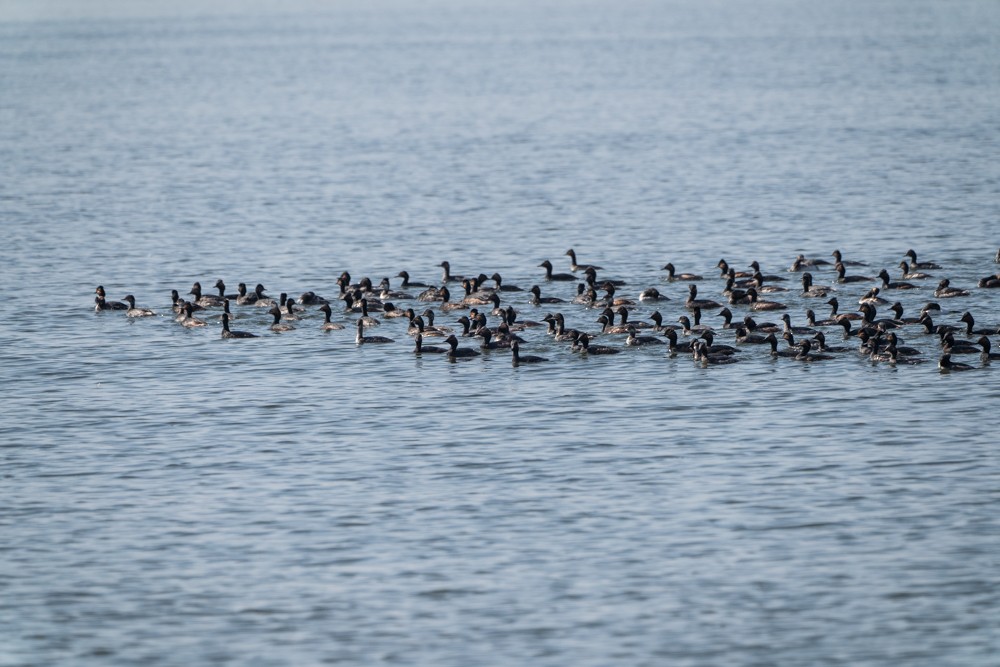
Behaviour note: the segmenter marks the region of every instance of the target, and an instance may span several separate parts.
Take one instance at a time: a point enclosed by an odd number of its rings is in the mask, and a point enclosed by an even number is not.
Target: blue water
[[[1000,544],[995,363],[966,373],[939,373],[937,341],[908,326],[902,335],[928,362],[890,368],[850,352],[811,366],[746,349],[737,364],[705,368],[657,347],[586,359],[535,329],[521,352],[546,356],[548,364],[512,368],[506,351],[459,363],[414,354],[400,319],[376,329],[397,344],[356,347],[349,314],[334,313],[348,329],[323,334],[314,308],[292,333],[269,334],[264,309],[238,308],[234,327],[263,334],[257,341],[221,341],[217,319],[203,330],[185,330],[171,319],[169,291],[200,283],[263,283],[270,292],[335,294],[339,274],[438,281],[442,259],[457,273],[501,272],[506,282],[570,299],[575,283],[545,284],[538,264],[546,258],[567,272],[567,247],[626,282],[623,297],[654,285],[672,300],[638,305],[629,319],[644,321],[655,308],[671,323],[684,312],[685,284],[664,281],[663,263],[704,275],[699,296],[721,300],[717,261],[783,274],[798,253],[828,259],[834,249],[868,264],[849,273],[892,273],[908,248],[944,266],[917,290],[892,295],[914,316],[943,276],[972,295],[942,303],[934,321],[953,324],[968,309],[982,326],[1000,324],[1000,290],[976,289],[1000,246],[1000,5],[988,2],[676,2],[178,3],[38,3],[16,0],[0,6],[0,279],[9,290],[0,307],[0,665],[385,664],[422,665],[995,665],[1000,651]],[[98,283],[116,300],[129,293],[162,316],[136,321],[92,310]],[[595,332],[597,312],[574,304],[537,308],[510,294],[523,320],[560,310],[569,325]],[[828,306],[792,293],[774,294],[800,326],[809,307],[826,317]],[[836,286],[845,312],[871,284]],[[834,285],[830,268],[813,270],[819,284]]]

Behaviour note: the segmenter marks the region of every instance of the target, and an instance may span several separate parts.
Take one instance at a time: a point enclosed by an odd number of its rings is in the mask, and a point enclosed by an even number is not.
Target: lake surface
[[[459,274],[500,271],[506,282],[570,300],[577,283],[545,283],[540,261],[568,272],[567,248],[625,284],[619,297],[656,286],[670,301],[637,304],[629,319],[644,321],[657,309],[670,324],[685,312],[686,283],[665,281],[664,263],[701,275],[699,297],[722,300],[718,259],[799,280],[788,268],[796,255],[864,261],[849,274],[892,273],[908,249],[943,266],[915,290],[891,294],[914,317],[944,276],[972,294],[940,302],[934,322],[954,324],[969,309],[982,327],[1000,325],[1000,290],[977,289],[975,281],[1000,269],[1000,4],[988,2],[666,2],[178,3],[14,2],[0,6],[0,277],[13,292],[2,304],[0,384],[0,665],[995,665],[1000,651],[1000,462],[997,451],[998,362],[961,373],[940,373],[936,337],[906,326],[899,335],[928,361],[919,365],[873,363],[852,351],[813,365],[742,349],[739,364],[704,367],[656,346],[585,358],[538,329],[527,329],[522,353],[545,356],[549,363],[513,368],[506,350],[451,364],[439,355],[415,357],[403,320],[387,320],[375,331],[395,344],[355,346],[352,313],[333,312],[346,330],[323,333],[315,308],[290,333],[270,334],[265,309],[237,306],[233,328],[262,334],[257,340],[221,341],[218,320],[190,331],[173,321],[169,292],[223,280],[296,295],[309,290],[333,298],[339,273],[438,283],[443,259]],[[570,303],[536,307],[510,292],[522,320],[562,311],[569,326],[596,332],[599,311]],[[130,293],[161,316],[134,320],[92,310],[99,283],[115,301]],[[793,291],[763,296],[787,303],[794,325],[830,309]],[[828,267],[813,269],[817,284],[834,286],[844,312],[874,283],[838,285]],[[835,328],[826,329],[829,344],[854,347]],[[594,343],[623,347],[623,336],[601,336]]]

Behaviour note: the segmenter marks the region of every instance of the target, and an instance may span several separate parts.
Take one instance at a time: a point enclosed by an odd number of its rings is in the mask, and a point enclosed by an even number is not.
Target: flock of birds
[[[968,310],[954,323],[935,323],[933,318],[943,312],[937,300],[968,298],[971,289],[1000,288],[1000,271],[979,279],[975,288],[954,287],[947,278],[935,278],[929,271],[942,270],[935,262],[919,261],[913,249],[902,255],[900,280],[894,280],[885,268],[869,277],[865,263],[846,260],[836,249],[829,260],[798,255],[784,275],[765,274],[756,260],[741,271],[720,259],[716,278],[677,271],[672,262],[663,266],[663,282],[687,284],[686,300],[671,299],[652,286],[632,296],[619,294],[626,282],[599,277],[600,266],[578,264],[575,250],[569,249],[570,273],[557,272],[549,260],[541,262],[540,282],[563,296],[543,295],[539,283],[526,289],[505,283],[499,273],[462,276],[452,274],[447,260],[438,265],[443,271],[439,285],[412,281],[407,271],[399,271],[400,284],[393,288],[388,277],[376,284],[367,277],[354,283],[346,271],[337,280],[339,293],[327,299],[309,290],[297,298],[268,296],[260,283],[251,292],[243,282],[233,294],[220,278],[213,284],[218,293],[206,293],[196,281],[185,299],[174,289],[171,294],[173,316],[179,325],[190,328],[208,327],[207,318],[219,318],[222,339],[254,339],[261,334],[231,328],[232,321],[265,308],[272,319],[266,331],[283,333],[305,325],[320,312],[324,318],[318,327],[325,332],[354,328],[356,345],[393,344],[395,338],[371,334],[369,330],[397,318],[413,341],[413,352],[418,355],[439,354],[455,361],[503,350],[509,351],[513,365],[545,363],[548,359],[519,352],[527,329],[544,328],[551,339],[583,355],[613,355],[632,348],[662,345],[669,356],[690,355],[696,363],[706,366],[732,364],[757,346],[773,357],[815,363],[848,353],[890,364],[922,364],[925,351],[903,343],[903,331],[933,340],[941,371],[961,371],[984,367],[1000,355],[991,351],[990,335],[1000,335],[997,324],[981,328]],[[123,312],[129,319],[156,316],[153,310],[137,306],[134,296],[126,295],[121,302],[108,300],[103,286],[96,287],[95,310]],[[819,319],[810,307],[805,310],[806,325],[794,326],[782,293],[792,298],[813,299],[830,307],[829,317]],[[933,296],[915,317],[906,317],[904,307],[889,295],[910,290],[929,290],[934,283]],[[648,321],[632,318],[636,308],[675,302],[684,308],[676,323],[666,323],[658,308],[648,315]],[[562,310],[570,308],[598,313],[591,331],[567,328]],[[711,282],[721,287],[719,299],[702,298],[697,285]],[[546,311],[538,320],[521,319],[510,300],[533,312]],[[856,340],[856,345],[827,345],[827,333],[839,332],[843,341]],[[723,319],[716,328],[701,321],[706,311]],[[781,312],[779,323],[759,320],[768,312]],[[835,274],[824,282],[812,274],[832,270]],[[441,339],[447,346],[424,345],[425,339]],[[450,327],[439,322],[445,316],[455,317]],[[472,345],[460,345],[460,339],[481,339]],[[885,307],[893,316],[880,317],[877,309]],[[954,358],[979,359],[978,366]],[[557,288],[575,282],[575,291]],[[731,335],[731,344],[715,341]],[[796,273],[801,287],[791,287]],[[993,261],[1000,264],[1000,249]]]

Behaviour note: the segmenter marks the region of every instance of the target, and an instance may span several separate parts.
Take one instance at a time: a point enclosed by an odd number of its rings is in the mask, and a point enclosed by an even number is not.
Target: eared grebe
[[[515,340],[510,347],[512,354],[512,362],[515,367],[521,364],[533,364],[546,362],[549,360],[540,356],[530,355],[520,355],[519,350],[519,344]]]
[[[902,274],[901,278],[904,280],[921,279],[931,278],[933,275],[917,271],[913,271],[910,266],[906,261],[901,261],[898,266],[902,269]]]
[[[844,260],[841,251],[838,249],[832,252],[831,254],[834,258],[836,264],[842,264],[846,267],[847,266],[858,267],[863,266],[867,266],[864,262]]]
[[[914,269],[941,269],[941,266],[933,262],[918,262],[916,253],[913,249],[909,249],[904,256],[910,259],[910,266]]]
[[[184,317],[178,320],[184,327],[193,328],[206,326],[206,322],[193,316],[193,304],[186,302],[185,307]]]
[[[577,264],[577,259],[575,251],[571,248],[564,254],[570,257],[570,267],[572,272],[585,271],[588,269],[603,270],[603,267],[592,265],[583,265]]]
[[[364,323],[360,319],[357,323],[356,343],[357,345],[368,344],[381,344],[394,342],[393,339],[382,336],[364,336]]]
[[[94,290],[98,297],[94,300],[97,305],[95,309],[98,312],[106,310],[128,310],[129,306],[124,303],[116,301],[107,301],[105,289],[101,284]]]
[[[804,272],[801,277],[802,289],[801,296],[812,297],[823,297],[829,295],[833,290],[832,288],[823,286],[813,286],[813,275],[809,272]]]
[[[963,363],[951,361],[951,354],[946,352],[940,358],[938,366],[941,371],[960,371],[973,370],[973,366]]]
[[[721,304],[713,300],[707,299],[698,299],[697,296],[698,292],[697,287],[694,283],[688,286],[689,294],[685,302],[685,308],[692,309],[696,307],[705,309],[710,308],[722,308]]]
[[[661,270],[665,270],[668,272],[667,281],[698,281],[703,280],[703,276],[690,273],[676,273],[674,265],[669,263],[664,265]]]
[[[590,336],[584,332],[581,332],[577,341],[580,347],[580,352],[589,355],[603,355],[618,354],[622,349],[599,345],[590,345]]]
[[[934,293],[935,298],[948,298],[968,296],[970,292],[959,288],[950,287],[950,280],[946,278],[940,281]]]
[[[331,320],[332,310],[329,303],[325,303],[320,306],[319,310],[324,313],[325,318],[320,330],[325,331],[340,330],[345,328],[344,325],[337,323],[333,323]]]
[[[270,327],[270,330],[276,332],[281,332],[290,331],[296,329],[293,325],[281,322],[282,312],[279,306],[275,305],[270,308],[268,312],[273,316],[274,320]]]
[[[426,288],[430,286],[421,282],[415,282],[410,280],[410,276],[407,271],[403,270],[398,273],[396,277],[399,277],[403,279],[399,287],[406,289],[409,288]]]
[[[458,348],[458,339],[453,335],[449,335],[446,340],[450,347],[446,355],[451,359],[470,358],[480,356],[480,352],[469,348]]]
[[[865,276],[855,275],[847,276],[844,262],[838,262],[835,267],[838,276],[836,281],[843,284],[861,282],[873,282],[873,278]]]
[[[889,273],[886,269],[882,269],[877,276],[882,279],[882,289],[916,289],[917,286],[907,282],[891,282]]]
[[[576,279],[575,275],[564,273],[553,273],[553,266],[549,260],[545,260],[538,266],[544,268],[546,273],[545,276],[545,280],[550,281],[575,281]]]
[[[132,318],[154,316],[155,312],[147,308],[137,308],[135,305],[135,298],[132,294],[124,296],[123,300],[128,303],[129,307],[126,312],[126,316]]]
[[[216,307],[222,305],[225,297],[211,294],[202,294],[202,290],[200,282],[194,282],[189,293],[193,295],[194,297],[193,303],[203,307]]]
[[[229,329],[229,316],[224,312],[222,315],[222,332],[221,337],[226,339],[254,338],[259,337],[255,334],[244,331],[234,331]]]
[[[758,311],[768,311],[783,310],[788,307],[784,304],[779,302],[763,300],[759,299],[756,290],[750,287],[747,291],[747,295],[750,300],[749,306],[751,310]]]
[[[448,261],[442,261],[439,265],[442,270],[442,283],[453,282],[461,282],[464,278],[464,276],[451,274],[450,265]]]
[[[418,355],[426,353],[435,354],[447,353],[447,349],[433,346],[423,346],[423,338],[421,334],[417,334],[415,338],[415,346],[413,352]]]

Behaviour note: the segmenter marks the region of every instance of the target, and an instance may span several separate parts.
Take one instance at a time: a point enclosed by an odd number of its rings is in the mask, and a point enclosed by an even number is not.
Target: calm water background
[[[542,258],[565,270],[567,247],[629,282],[622,294],[657,285],[674,301],[655,305],[672,322],[687,290],[662,281],[664,262],[705,274],[702,293],[718,298],[717,259],[781,273],[798,253],[827,257],[833,249],[891,272],[909,247],[946,266],[939,274],[966,288],[991,272],[1000,234],[1000,4],[992,2],[679,2],[313,3],[2,3],[0,9],[0,280],[8,287],[0,328],[0,664],[813,665],[996,665],[1000,651],[1000,462],[997,455],[997,370],[940,375],[934,363],[888,369],[849,354],[825,365],[777,364],[755,350],[734,366],[703,369],[654,349],[585,361],[533,330],[524,351],[551,358],[547,366],[512,369],[505,353],[454,365],[435,357],[415,359],[399,321],[380,327],[397,345],[355,347],[351,330],[322,334],[314,311],[296,332],[237,343],[219,340],[217,328],[187,331],[167,317],[138,321],[91,311],[95,284],[169,314],[169,289],[216,281],[263,283],[273,292],[334,294],[338,273],[436,280],[445,258],[457,273],[500,270],[510,284],[538,283]],[[939,316],[950,323],[970,308],[984,324],[1000,321],[1000,296],[980,289]],[[596,312],[565,305],[569,324],[593,329]],[[237,328],[264,331],[268,316],[243,308]],[[901,297],[910,315],[931,298],[927,287]],[[907,329],[904,339],[936,358],[933,341]],[[798,325],[810,302],[783,294]],[[548,312],[512,297],[525,319]],[[544,286],[546,293],[569,297],[570,284]],[[849,307],[867,284],[838,294]]]

